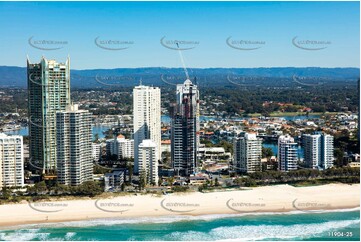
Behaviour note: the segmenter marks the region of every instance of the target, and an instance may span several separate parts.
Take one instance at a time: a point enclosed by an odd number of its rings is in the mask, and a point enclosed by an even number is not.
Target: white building
[[[93,160],[97,161],[101,158],[102,152],[102,148],[101,144],[96,143],[92,143],[92,154]]]
[[[57,112],[56,120],[57,128],[57,175],[59,184],[72,185],[79,185],[86,181],[92,181],[93,168],[92,149],[92,114],[85,110],[78,110],[77,105],[67,107],[67,111]]]
[[[104,190],[105,192],[112,191],[120,191],[121,189],[121,187],[124,182],[125,177],[125,173],[124,170],[115,170],[117,171],[113,171],[110,173],[106,173],[104,176]]]
[[[238,170],[249,173],[258,171],[262,171],[261,159],[262,157],[262,139],[256,137],[256,134],[245,133],[243,136],[234,139],[234,162]]]
[[[115,155],[119,158],[133,158],[134,156],[134,140],[132,139],[125,139],[123,135],[122,137],[118,136],[118,137],[114,139],[110,139],[106,141],[106,151],[108,156]]]
[[[333,144],[333,136],[327,134],[317,133],[312,134],[307,134],[303,135],[304,157],[305,162],[307,167],[315,169],[327,169],[333,166],[334,157],[333,153],[334,149]]]
[[[333,166],[334,158],[334,147],[333,143],[334,141],[334,137],[330,135],[324,134],[321,139],[321,151],[322,149],[321,164],[322,164],[324,169],[327,169],[332,167]]]
[[[133,89],[133,115],[134,137],[134,173],[137,174],[139,173],[139,165],[138,148],[142,141],[146,139],[150,139],[156,144],[157,150],[156,158],[158,161],[161,157],[161,93],[159,88],[155,87],[145,86],[141,85],[137,86]]]
[[[15,186],[20,187],[24,186],[24,169],[23,146],[23,137],[18,135],[10,136],[0,132],[0,188],[5,187]]]
[[[162,140],[161,143],[161,150],[162,154],[163,152],[167,152],[171,153],[171,140]]]
[[[286,172],[292,170],[297,170],[298,155],[297,150],[297,143],[294,142],[294,138],[288,135],[283,135],[279,137],[278,142],[278,161],[279,167],[277,168],[281,171],[285,171]]]
[[[158,171],[157,148],[155,142],[149,139],[145,139],[138,147],[139,161],[139,173],[141,177],[143,173],[146,180],[146,184],[153,184],[158,185]]]

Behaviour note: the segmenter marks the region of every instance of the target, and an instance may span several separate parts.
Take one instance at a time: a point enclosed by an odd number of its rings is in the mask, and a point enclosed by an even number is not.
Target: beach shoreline
[[[198,192],[177,193],[160,196],[150,195],[140,195],[118,196],[110,198],[82,199],[76,200],[42,201],[34,203],[8,204],[0,205],[0,230],[20,226],[26,226],[34,224],[57,223],[116,218],[125,220],[146,217],[157,218],[165,216],[182,216],[225,215],[240,215],[270,213],[307,212],[311,213],[317,211],[334,211],[346,209],[357,209],[360,205],[360,184],[329,184],[320,186],[302,187],[295,187],[288,185],[283,185],[256,187],[249,190],[202,193]]]
[[[134,224],[138,219],[142,221],[138,223],[164,223],[164,221],[181,222],[192,220],[204,220],[206,221],[216,219],[237,217],[246,216],[282,215],[303,214],[312,214],[340,212],[340,213],[345,212],[360,211],[360,207],[356,207],[352,208],[337,208],[326,210],[312,210],[300,212],[294,210],[290,211],[259,212],[252,212],[240,214],[240,213],[217,214],[187,215],[176,215],[176,220],[174,216],[168,215],[162,215],[147,217],[130,216],[128,217],[107,217],[86,219],[72,220],[63,220],[43,221],[19,224],[8,224],[0,227],[0,231],[20,229],[30,229],[42,227],[58,227],[56,226],[65,227],[84,227],[76,223],[86,222],[91,224],[85,226],[94,226],[90,223],[95,223],[95,225],[105,226],[107,221],[112,222],[111,218],[112,219],[123,219],[124,224]]]

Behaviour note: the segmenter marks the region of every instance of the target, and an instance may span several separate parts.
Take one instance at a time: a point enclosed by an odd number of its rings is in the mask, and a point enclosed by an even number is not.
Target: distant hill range
[[[265,85],[283,85],[283,83],[291,81],[296,77],[295,85],[297,85],[297,80],[301,80],[300,83],[312,84],[313,83],[326,83],[336,81],[358,82],[360,74],[360,68],[325,68],[309,67],[303,68],[287,67],[273,68],[191,68],[188,70],[190,79],[195,82],[200,86],[230,86],[238,84],[246,86],[250,84]],[[71,70],[71,84],[72,88],[91,88],[114,87],[128,87],[136,85],[141,82],[147,85],[162,86],[182,83],[186,78],[185,74],[182,68],[169,68],[156,67],[152,68],[128,68],[106,69]],[[0,66],[0,87],[27,87],[26,67]]]

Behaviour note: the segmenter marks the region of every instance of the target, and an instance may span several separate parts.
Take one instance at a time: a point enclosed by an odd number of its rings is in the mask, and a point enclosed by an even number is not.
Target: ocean
[[[175,216],[169,217],[126,219],[103,219],[84,221],[18,226],[12,229],[0,230],[0,240],[34,241],[49,240],[66,241],[73,240],[77,241],[81,240],[86,241],[92,240],[99,241],[103,240],[110,241],[120,240],[173,241],[220,241],[261,240],[271,241],[280,240],[328,240],[341,240],[360,241],[360,211],[354,209],[346,210],[314,212],[267,213],[259,214],[227,215],[187,216]]]

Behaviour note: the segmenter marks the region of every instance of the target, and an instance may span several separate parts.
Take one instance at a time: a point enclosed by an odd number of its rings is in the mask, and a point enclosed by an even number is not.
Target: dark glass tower
[[[177,85],[177,104],[173,111],[172,126],[172,159],[173,169],[175,170],[175,174],[184,176],[188,176],[196,172],[197,164],[197,150],[199,146],[199,92],[196,85],[194,85],[188,78],[183,84]]]

